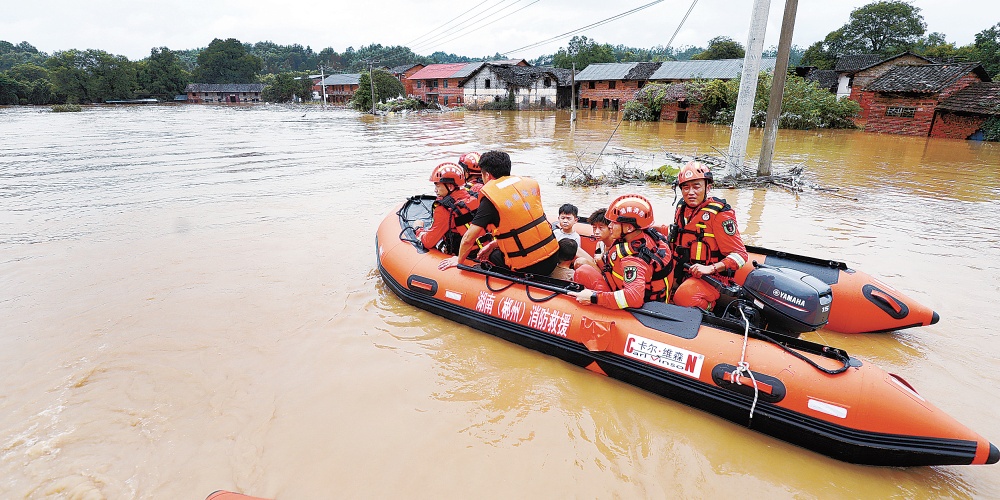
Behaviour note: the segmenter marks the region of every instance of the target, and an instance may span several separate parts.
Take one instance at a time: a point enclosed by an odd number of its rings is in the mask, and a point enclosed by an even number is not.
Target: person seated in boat
[[[713,180],[712,171],[705,165],[696,161],[692,161],[681,167],[677,180],[683,198],[678,202],[671,231],[671,246],[675,263],[675,280],[678,285],[673,295],[673,303],[680,306],[697,307],[706,310],[712,309],[721,292],[700,277],[707,275],[714,275],[727,285],[732,283],[731,274],[747,262],[748,254],[739,232],[735,213],[725,200],[708,196]]]
[[[557,251],[559,246],[543,209],[538,182],[530,178],[511,175],[511,160],[507,153],[499,151],[489,151],[480,156],[479,164],[485,183],[480,192],[478,209],[468,229],[461,239],[458,256],[445,259],[437,267],[442,271],[461,263],[465,264],[470,251],[475,247],[477,239],[492,225],[496,248],[489,253],[481,252],[480,260],[487,260],[495,265],[526,273],[548,276],[556,266],[558,258]]]
[[[599,271],[593,258],[581,250],[574,240],[567,238],[559,240],[558,264],[550,276],[562,280],[575,282],[583,285],[588,288],[603,291],[609,290],[600,271]]]
[[[609,207],[606,214],[611,232],[619,235],[601,258],[603,277],[609,288],[607,292],[586,287],[583,291],[570,293],[582,304],[596,304],[612,309],[637,308],[650,301],[667,302],[670,286],[670,279],[673,268],[668,246],[662,237],[651,228],[654,218],[652,206],[648,199],[635,193],[619,197]]]
[[[562,205],[559,209],[557,223],[553,224],[553,231],[557,239],[560,240],[568,238],[574,240],[578,246],[581,244],[580,234],[574,230],[574,226],[578,220],[578,207],[568,203]]]
[[[479,168],[480,155],[476,152],[470,152],[462,155],[459,159],[459,164],[464,170],[467,184],[464,186],[468,191],[477,197],[484,184],[480,167]]]
[[[462,187],[466,183],[463,169],[450,161],[434,167],[430,176],[437,197],[433,206],[431,227],[425,228],[422,220],[415,221],[416,235],[425,248],[439,248],[442,252],[454,255],[458,252],[460,239],[465,233],[475,214],[480,202]]]
[[[606,249],[611,247],[614,241],[620,235],[612,235],[609,226],[609,222],[606,216],[606,209],[602,208],[595,211],[587,218],[592,227],[594,236],[597,240],[597,242],[594,254],[595,258],[602,254],[606,253]]]

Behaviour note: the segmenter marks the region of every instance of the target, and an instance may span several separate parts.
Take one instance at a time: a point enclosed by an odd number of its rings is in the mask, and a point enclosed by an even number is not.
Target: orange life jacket
[[[471,195],[464,189],[457,189],[448,195],[435,202],[447,208],[451,214],[451,226],[449,229],[457,232],[460,236],[466,233],[470,224],[474,217],[479,205],[479,199]]]
[[[558,249],[558,243],[548,222],[543,210],[538,183],[532,179],[513,176],[506,176],[499,179],[493,179],[482,187],[480,194],[486,196],[495,206],[500,217],[499,226],[492,232],[498,247],[505,256],[505,261],[510,268],[515,270],[522,269],[537,263],[553,255]]]
[[[683,214],[686,207],[683,201],[679,202],[675,215],[674,223],[677,231],[672,244],[673,254],[678,283],[686,276],[684,264],[699,264],[710,265],[720,261],[726,257],[720,250],[715,234],[705,230],[714,225],[712,219],[722,212],[732,210],[725,200],[712,197],[695,210],[689,220],[684,220]]]
[[[642,237],[631,242],[627,242],[622,239],[613,244],[601,257],[601,265],[605,280],[613,291],[621,290],[625,283],[622,259],[628,256],[635,255],[650,265],[651,271],[647,278],[644,301],[649,302],[653,301],[666,302],[669,296],[670,284],[670,277],[673,270],[673,264],[670,258],[670,252],[665,240],[656,233],[645,232]]]

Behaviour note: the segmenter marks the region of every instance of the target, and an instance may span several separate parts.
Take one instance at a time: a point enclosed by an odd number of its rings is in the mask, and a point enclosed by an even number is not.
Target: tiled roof
[[[626,76],[624,80],[647,80],[656,70],[660,68],[661,63],[657,62],[639,62],[632,68]]]
[[[185,88],[185,93],[198,92],[262,92],[265,85],[260,83],[246,84],[212,84],[190,83]]]
[[[956,64],[943,64],[912,66],[898,66],[893,68],[880,77],[870,83],[864,90],[879,92],[901,92],[924,93],[936,93],[951,85],[962,77],[978,69],[979,77],[984,80],[990,80],[978,63],[958,63]]]
[[[886,59],[884,56],[877,54],[856,54],[854,55],[844,55],[837,58],[834,70],[839,73],[852,73],[864,68],[870,67]]]
[[[885,57],[875,54],[870,54],[846,56],[842,56],[838,59],[834,70],[840,73],[856,73],[883,63],[891,61],[902,57],[908,55],[921,59],[931,64],[937,61],[907,51],[889,57]]]
[[[628,73],[639,63],[633,62],[628,63],[597,63],[589,65],[576,76],[576,81],[624,80]]]
[[[393,67],[394,68],[389,69],[389,72],[394,75],[398,75],[404,73],[412,68],[422,64],[416,63],[411,63],[409,64],[405,64]]]
[[[549,77],[554,79],[557,86],[570,84],[570,76],[572,70],[561,69],[548,67],[532,67],[505,65],[499,65],[489,64],[488,67],[503,81],[512,86],[524,88],[530,87],[541,78]]]
[[[360,74],[333,74],[326,77],[323,81],[322,85],[326,86],[333,85],[357,85],[359,82]]]
[[[938,109],[979,114],[994,115],[1000,115],[1000,82],[977,82],[956,93],[939,103]]]
[[[839,74],[834,70],[812,70],[805,76],[805,80],[815,82],[822,88],[829,89],[838,86]]]
[[[466,78],[478,70],[487,63],[481,62],[474,62],[472,63],[467,63],[460,69],[451,75],[449,78]]]
[[[659,67],[648,79],[652,80],[682,80],[705,79],[735,79],[741,75],[744,59],[725,59],[721,60],[703,60],[671,61],[663,62]],[[762,58],[760,62],[760,71],[773,71],[777,60],[773,58]]]
[[[552,73],[557,79],[559,85],[563,86],[567,86],[571,84],[574,80],[573,75],[573,70],[569,69],[558,68],[550,67],[545,67],[544,69]]]
[[[409,79],[413,80],[422,79],[452,78],[455,73],[463,69],[468,64],[464,63],[450,63],[446,64],[432,64],[425,67],[413,74]]]

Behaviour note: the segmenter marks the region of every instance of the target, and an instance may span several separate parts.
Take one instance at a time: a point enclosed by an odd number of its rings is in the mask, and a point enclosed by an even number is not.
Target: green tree
[[[263,63],[260,58],[248,53],[246,47],[234,37],[225,40],[215,39],[203,50],[199,54],[197,59],[198,65],[192,79],[198,83],[255,83],[258,79],[258,75],[263,67]]]
[[[377,69],[373,71],[374,75],[375,102],[383,102],[388,99],[404,96],[405,90],[401,82],[391,74],[383,70]],[[352,99],[352,103],[356,109],[363,111],[368,111],[372,110],[371,78],[368,73],[362,73],[359,79],[359,87]]]
[[[824,40],[816,42],[807,48],[799,64],[803,66],[815,66],[819,69],[824,69],[831,70],[835,67],[838,56],[852,52],[847,48],[848,42],[844,36],[844,29],[841,28],[826,35]]]
[[[913,48],[924,34],[926,30],[926,24],[920,13],[921,9],[900,0],[877,1],[853,10],[848,23],[841,28],[848,48],[856,53],[872,53],[888,56]]]
[[[43,67],[32,63],[18,64],[7,71],[7,75],[23,83],[28,83],[43,79],[47,79],[49,76],[49,71]]]
[[[570,41],[566,49],[560,48],[553,57],[553,64],[555,67],[568,69],[573,67],[574,62],[578,71],[582,70],[591,64],[598,63],[609,63],[616,62],[614,55],[614,49],[608,44],[599,44],[595,41],[585,36],[573,36]]]
[[[190,81],[190,75],[184,68],[180,58],[173,52],[166,47],[152,48],[150,56],[139,63],[138,68],[138,75],[141,95],[167,100],[172,99],[175,95],[183,93],[186,86]]]
[[[19,94],[23,92],[21,83],[7,75],[6,73],[0,71],[0,105],[15,105],[19,104]]]
[[[978,58],[986,70],[991,75],[996,75],[994,79],[1000,79],[1000,23],[995,25],[976,34],[975,37],[974,47],[978,54]]]
[[[16,65],[29,63],[42,66],[47,58],[46,54],[37,50],[34,46],[25,41],[23,41],[16,45],[6,41],[0,40],[0,72],[9,69]]]
[[[729,37],[719,36],[709,40],[709,46],[706,50],[691,57],[691,59],[698,60],[712,60],[742,58],[745,56],[745,51],[743,46]]]
[[[291,72],[285,72],[274,75],[266,75],[263,80],[267,84],[262,93],[261,98],[268,102],[273,102],[282,103],[291,102],[297,93],[300,87],[299,83]]]
[[[123,56],[110,54],[103,51],[91,49],[85,51],[71,50],[56,53],[46,61],[57,102],[88,103],[119,99],[132,99],[138,86],[135,64]]]

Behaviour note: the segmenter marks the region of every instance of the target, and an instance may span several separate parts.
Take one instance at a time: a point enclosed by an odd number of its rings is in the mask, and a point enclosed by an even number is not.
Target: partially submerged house
[[[521,58],[514,60],[503,60],[484,62],[437,64],[429,65],[410,75],[407,80],[411,81],[413,90],[411,95],[423,101],[448,106],[459,106],[464,104],[464,89],[461,84],[472,74],[486,64],[529,66],[527,62]]]
[[[322,87],[325,88],[326,100],[329,103],[345,104],[350,102],[359,85],[360,74],[333,74],[326,77],[322,83]]]
[[[871,132],[924,136],[950,136],[946,130],[954,120],[944,116],[941,124],[935,123],[939,104],[949,102],[950,111],[961,108],[966,99],[981,95],[977,93],[961,96],[961,101],[948,99],[974,84],[990,81],[990,77],[979,63],[926,64],[915,66],[895,66],[862,89],[855,88],[863,103],[867,103],[867,120],[865,130]],[[932,132],[936,126],[941,128],[937,134]]]
[[[695,80],[734,79],[741,76],[744,59],[727,59],[723,60],[699,60],[655,62],[609,63],[590,64],[575,78],[579,84],[579,104],[581,109],[606,109],[617,110],[626,102],[634,98],[637,91],[650,82],[669,84]],[[761,72],[773,71],[776,60],[772,58],[761,59]]]
[[[944,99],[938,105],[930,135],[936,137],[982,140],[983,136],[982,128],[987,119],[1000,117],[1000,82],[976,82]]]
[[[866,104],[861,99],[858,91],[895,67],[904,65],[911,66],[935,63],[933,60],[908,52],[904,52],[893,56],[887,57],[876,54],[844,55],[838,58],[834,70],[838,75],[838,81],[837,94],[838,98],[850,98],[859,103],[865,110]],[[862,116],[862,120],[867,117]]]
[[[538,67],[503,64],[492,62],[481,65],[462,82],[465,105],[483,105],[490,102],[498,102],[511,97],[518,109],[541,109],[563,107],[569,107],[571,100],[572,70],[548,67]]]
[[[191,83],[186,86],[185,91],[187,98],[186,102],[195,104],[210,103],[244,104],[262,102],[260,97],[265,85],[260,83],[246,84],[211,84]]]
[[[389,72],[403,84],[404,88],[404,95],[413,95],[413,81],[409,78],[418,71],[424,68],[425,64],[415,63],[411,63],[397,66],[389,69]]]

